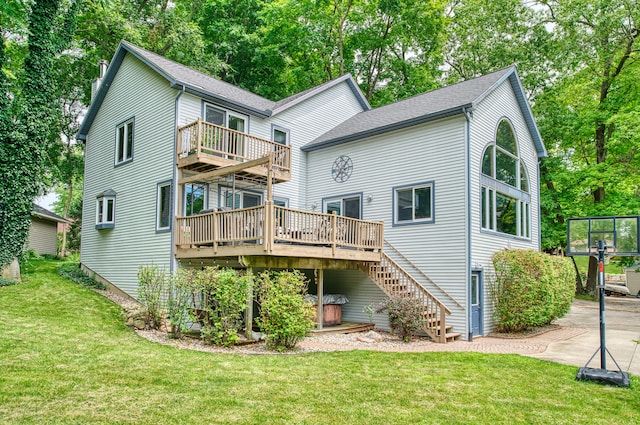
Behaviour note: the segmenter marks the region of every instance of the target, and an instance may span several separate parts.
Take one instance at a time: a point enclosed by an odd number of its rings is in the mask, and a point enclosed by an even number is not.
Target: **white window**
[[[282,145],[288,145],[289,143],[289,130],[282,127],[276,125],[272,125],[272,139],[273,141]]]
[[[205,120],[220,127],[224,127],[235,131],[209,130],[211,138],[211,149],[230,154],[229,158],[239,160],[243,160],[245,155],[245,135],[248,125],[248,116],[229,111],[223,110],[210,105],[205,105]]]
[[[338,215],[357,219],[361,219],[361,209],[362,201],[361,203],[362,194],[354,194],[352,195],[348,195],[332,198],[323,199],[323,209],[325,213],[331,214],[335,213]]]
[[[258,193],[236,189],[235,192],[232,188],[220,187],[220,195],[221,197],[219,206],[231,209],[248,208],[261,205],[262,203],[262,195]]]
[[[497,128],[495,142],[488,145],[485,150],[482,161],[481,218],[481,228],[509,235],[530,238],[530,207],[529,182],[524,162],[519,158],[515,134],[508,120],[502,119]]]
[[[393,188],[394,216],[393,223],[395,225],[432,223],[434,220],[434,182],[426,182],[409,185],[401,186]]]
[[[156,231],[161,232],[170,230],[171,226],[171,208],[172,188],[171,181],[168,181],[157,184],[157,196]]]
[[[131,161],[133,158],[134,132],[134,126],[135,120],[132,118],[118,125],[116,129],[115,163],[117,165]]]
[[[116,192],[112,190],[107,190],[97,196],[96,207],[96,230],[115,228],[115,212]]]

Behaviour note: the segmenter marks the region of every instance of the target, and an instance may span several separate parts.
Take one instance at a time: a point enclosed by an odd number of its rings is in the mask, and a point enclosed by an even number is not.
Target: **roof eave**
[[[182,90],[184,88],[185,92],[195,95],[209,101],[214,102],[222,106],[223,106],[261,118],[269,118],[272,114],[272,110],[262,110],[249,107],[225,97],[216,95],[208,92],[203,89],[190,85],[180,81],[170,81],[170,87],[176,89]]]
[[[390,124],[373,129],[335,138],[310,146],[304,146],[300,149],[305,152],[315,151],[320,149],[362,139],[368,137],[386,133],[397,130],[410,127],[428,122],[461,114],[474,108],[472,104],[465,104],[454,108],[402,121]]]

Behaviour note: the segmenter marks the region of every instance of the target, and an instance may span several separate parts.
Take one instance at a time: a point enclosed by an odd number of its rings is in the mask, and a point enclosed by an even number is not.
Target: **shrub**
[[[408,342],[411,336],[421,329],[424,323],[423,318],[424,306],[419,299],[409,296],[395,295],[380,304],[376,309],[376,313],[387,311],[390,326],[393,333],[397,332],[403,341]]]
[[[14,285],[19,283],[18,281],[10,279],[5,278],[0,276],[0,287],[9,286]]]
[[[298,342],[305,337],[308,332],[313,326],[313,319],[314,313],[311,308],[311,304],[304,300],[304,295],[307,291],[307,282],[302,272],[295,271],[263,272],[259,277],[258,300],[260,307],[259,322],[261,330],[266,334],[266,347],[279,351],[293,349]]]
[[[106,285],[102,283],[97,281],[93,278],[86,275],[82,270],[79,262],[66,262],[57,267],[57,273],[61,276],[70,280],[78,284],[89,287],[102,290],[106,289]]]
[[[138,272],[138,301],[144,305],[147,313],[148,324],[151,329],[158,329],[163,321],[162,295],[167,286],[167,276],[165,271],[156,265],[149,266],[140,266]]]
[[[212,338],[215,344],[226,346],[231,346],[239,341],[238,330],[242,324],[242,315],[247,306],[247,294],[252,282],[252,275],[240,276],[235,270],[227,268],[220,270],[216,273],[210,300],[211,310],[211,314],[210,318],[213,326],[212,333]]]
[[[192,295],[195,270],[183,269],[179,269],[171,279],[168,279],[168,286],[166,290],[167,308],[167,319],[170,325],[169,337],[181,339],[184,333],[188,328],[189,321],[191,318],[191,312],[189,308]]]
[[[548,324],[553,320],[566,314],[569,310],[575,290],[575,273],[571,262],[566,258],[555,257],[532,250],[520,250],[516,249],[496,252],[493,257],[493,261],[495,272],[495,281],[489,286],[494,305],[494,313],[497,323],[496,330],[503,332],[517,332]]]

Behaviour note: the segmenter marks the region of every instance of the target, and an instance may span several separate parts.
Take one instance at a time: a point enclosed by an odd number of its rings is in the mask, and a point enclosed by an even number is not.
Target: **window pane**
[[[514,155],[517,155],[517,152],[515,136],[512,129],[510,124],[504,119],[499,125],[497,131],[496,140],[496,144],[500,147],[504,149]]]
[[[415,200],[415,214],[414,219],[426,219],[431,218],[431,187],[425,187],[423,188],[416,188],[414,192]]]
[[[397,190],[397,213],[398,221],[405,221],[413,219],[413,189],[409,189]]]
[[[113,219],[114,213],[114,200],[112,199],[108,199],[107,201],[106,222],[112,222],[115,220]]]
[[[488,146],[484,154],[482,162],[482,173],[491,177],[495,177],[493,169],[493,156],[494,146]]]
[[[97,222],[102,224],[103,220],[104,206],[104,202],[101,198],[98,202],[97,211]]]
[[[205,190],[206,186],[198,184],[186,184],[185,187],[185,215],[188,216],[195,214],[197,214],[204,209],[205,201]]]
[[[224,126],[225,116],[223,111],[219,110],[210,107],[206,107],[206,121],[220,126]]]
[[[529,188],[527,175],[526,170],[522,162],[520,162],[520,189],[525,192],[529,192]]]
[[[336,212],[337,215],[341,215],[341,201],[333,201],[327,203],[327,211],[325,211],[329,214],[333,214],[331,213]]]
[[[518,162],[515,158],[503,152],[499,149],[496,149],[496,179],[508,184],[516,188],[516,169]]]
[[[360,197],[355,197],[357,198],[352,198],[344,199],[344,216],[352,218],[359,219],[360,217]]]
[[[283,131],[276,129],[274,129],[273,141],[283,145],[287,145],[287,133]]]
[[[236,130],[244,133],[245,129],[245,120],[239,117],[229,115],[229,121],[228,128]]]
[[[471,304],[474,305],[478,305],[478,276],[472,274],[471,298]]]
[[[487,206],[487,189],[486,187],[482,187],[481,192],[481,227],[483,228],[487,228],[488,226],[487,219],[488,221]]]
[[[126,127],[122,126],[118,128],[118,137],[116,149],[117,149],[117,162],[121,162],[124,161],[124,157],[125,137],[125,128]]]
[[[260,205],[260,196],[255,194],[243,193],[243,203],[242,208],[248,208]]]
[[[234,195],[233,191],[229,190],[225,190],[224,192],[223,190],[223,203],[225,207],[235,209],[240,208],[241,194],[237,192]]]
[[[132,157],[133,143],[133,122],[129,122],[128,124],[127,122],[127,143],[126,154],[124,155],[126,159],[131,159]]]
[[[490,189],[489,189],[487,193],[488,193],[489,201],[489,207],[488,228],[494,230],[495,230],[495,191]]]
[[[163,228],[169,227],[170,223],[170,200],[171,196],[170,191],[171,185],[160,186],[159,195],[159,220],[158,227]]]
[[[496,194],[496,207],[497,231],[504,233],[515,235],[517,234],[517,223],[516,219],[517,213],[517,203],[516,199],[498,192]]]

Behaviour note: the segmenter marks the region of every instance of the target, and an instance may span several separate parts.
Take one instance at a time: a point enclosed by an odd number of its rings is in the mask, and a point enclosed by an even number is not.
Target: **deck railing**
[[[289,146],[204,121],[200,117],[197,121],[178,128],[178,155],[182,158],[195,153],[199,157],[203,154],[221,157],[240,162],[244,162],[261,158],[275,152],[273,165],[274,169],[280,171],[291,172],[291,150]]]
[[[383,243],[383,223],[366,221],[329,214],[308,212],[277,206],[268,201],[265,205],[250,208],[225,211],[217,211],[185,217],[176,217],[176,245],[193,247],[212,246],[216,248],[223,245],[246,244],[263,245],[266,253],[272,252],[275,243],[283,243],[324,247],[330,247],[334,250],[342,248],[381,251]]]

